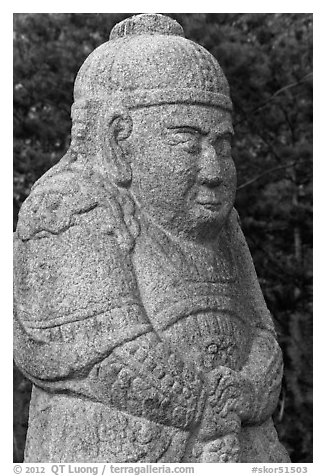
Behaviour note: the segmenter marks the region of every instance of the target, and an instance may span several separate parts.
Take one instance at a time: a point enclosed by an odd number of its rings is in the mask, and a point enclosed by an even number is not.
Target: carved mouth
[[[209,201],[197,200],[197,202],[200,206],[201,205],[210,210],[217,210],[221,205],[220,201]]]
[[[206,187],[199,189],[195,198],[195,200],[197,204],[202,206],[203,207],[207,210],[216,211],[222,207],[223,203],[223,195],[221,195],[221,190],[211,189],[210,189]]]

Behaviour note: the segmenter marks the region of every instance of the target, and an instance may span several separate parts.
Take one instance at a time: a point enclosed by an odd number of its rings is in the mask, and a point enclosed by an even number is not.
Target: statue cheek
[[[234,191],[235,193],[237,182],[237,174],[234,162],[231,160],[225,167],[224,171],[224,175],[225,179],[224,180],[229,189]]]
[[[165,156],[165,158],[160,161],[160,165],[155,166],[155,170],[153,174],[153,182],[157,188],[164,196],[169,195],[173,196],[176,199],[187,194],[187,191],[195,184],[196,180],[197,171],[195,162],[186,161],[188,160],[183,157]]]

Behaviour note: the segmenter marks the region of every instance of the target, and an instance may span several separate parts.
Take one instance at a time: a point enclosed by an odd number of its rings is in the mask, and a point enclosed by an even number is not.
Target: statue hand
[[[205,408],[198,435],[198,440],[205,442],[215,440],[226,435],[235,434],[236,436],[239,432],[241,427],[241,421],[237,414],[231,411],[223,416],[221,414],[217,413],[216,408],[213,407],[208,403]]]
[[[226,435],[239,432],[241,424],[241,422],[236,410],[236,403],[240,395],[240,387],[237,373],[225,367],[220,367],[205,375],[206,381],[207,399],[201,422],[198,438],[203,441],[211,440]]]
[[[221,418],[225,418],[230,413],[235,413],[242,420],[245,418],[250,410],[250,403],[255,390],[250,380],[238,372],[223,366],[221,366],[213,371],[214,375],[213,380],[216,384],[211,385],[208,395],[207,403],[219,414]]]

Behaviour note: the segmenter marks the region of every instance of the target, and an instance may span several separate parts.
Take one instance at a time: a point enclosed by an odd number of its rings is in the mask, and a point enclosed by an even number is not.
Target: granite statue
[[[15,300],[14,339],[15,362],[33,384],[24,462],[289,462],[289,456],[279,440],[271,418],[278,401],[282,376],[282,358],[271,317],[259,286],[253,263],[234,208],[236,173],[231,154],[232,108],[228,83],[216,59],[204,48],[185,38],[182,27],[174,20],[162,15],[146,14],[127,18],[112,29],[109,40],[91,53],[79,70],[75,83],[72,111],[72,136],[70,148],[62,160],[36,182],[21,209],[14,241]]]

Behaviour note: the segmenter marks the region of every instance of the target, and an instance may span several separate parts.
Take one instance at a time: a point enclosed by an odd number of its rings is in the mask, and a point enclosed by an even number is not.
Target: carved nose
[[[221,182],[221,169],[217,155],[215,150],[212,145],[207,145],[202,152],[199,165],[198,181],[201,185],[205,185],[211,188],[218,186]]]

